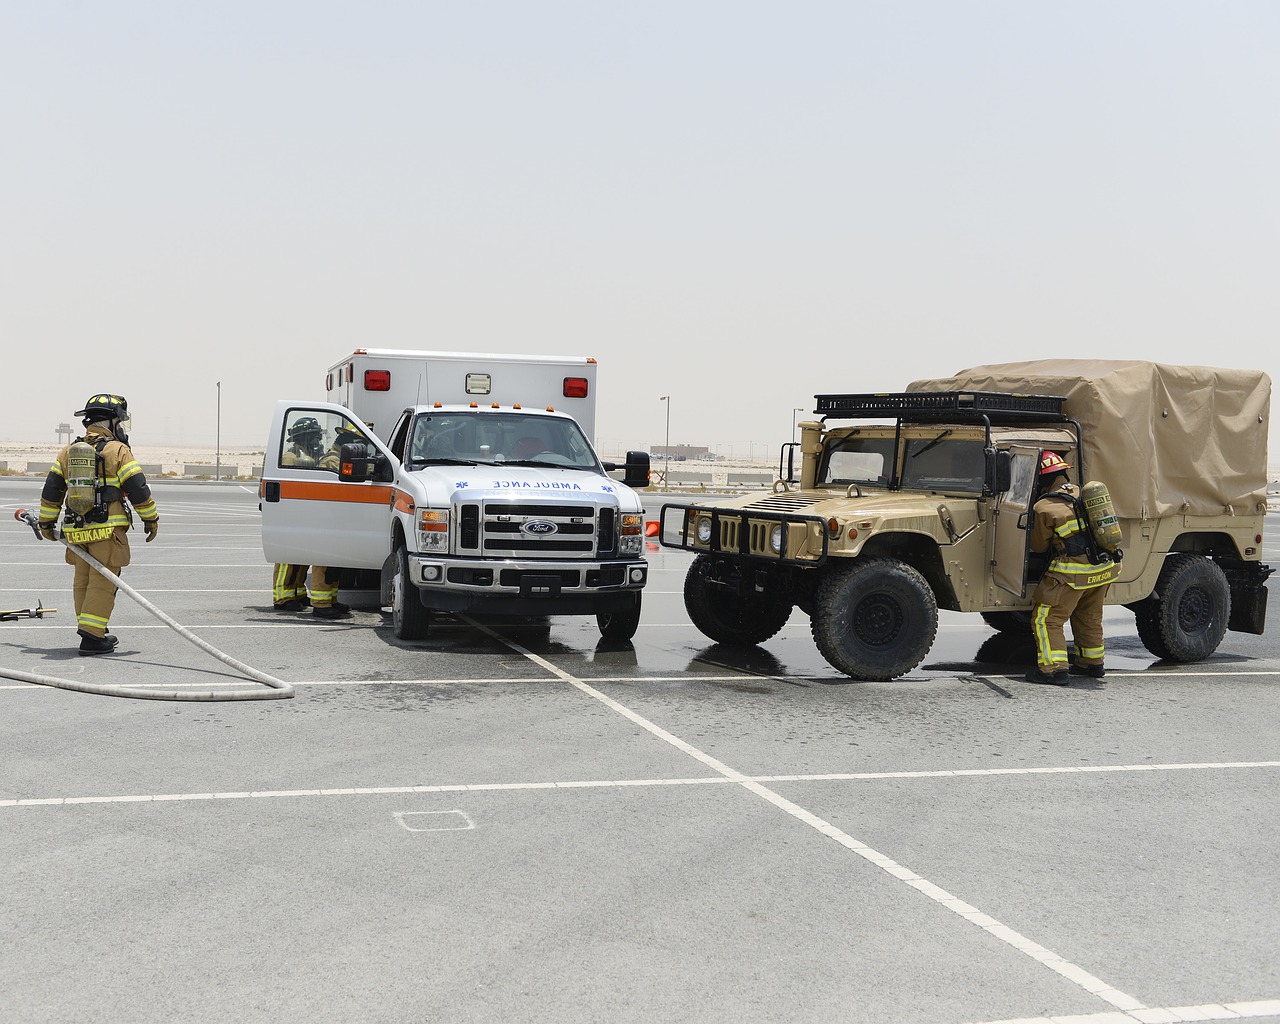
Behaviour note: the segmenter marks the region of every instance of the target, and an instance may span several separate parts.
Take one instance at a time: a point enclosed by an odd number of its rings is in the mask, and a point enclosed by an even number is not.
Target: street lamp
[[[666,402],[666,430],[664,450],[665,459],[665,463],[669,466],[671,454],[670,449],[670,412],[671,404],[669,395],[665,396],[661,396],[660,401]],[[663,479],[665,489],[670,489],[667,480],[667,475],[664,468]]]
[[[793,410],[793,423],[791,437],[791,441],[795,443],[796,421],[796,414],[805,410],[801,407],[795,407]]]
[[[215,481],[220,480],[220,381],[216,382],[217,394],[216,429],[215,466]]]

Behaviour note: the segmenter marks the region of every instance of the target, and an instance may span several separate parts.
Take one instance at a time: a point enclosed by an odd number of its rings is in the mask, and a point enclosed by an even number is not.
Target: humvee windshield
[[[979,440],[952,440],[946,435],[950,432],[944,427],[937,435],[906,439],[906,454],[900,487],[904,489],[979,494],[983,491],[985,471],[984,443]],[[855,483],[868,486],[888,487],[892,473],[894,445],[893,437],[852,434],[827,445],[819,473],[818,485],[846,486]]]
[[[818,484],[845,485],[856,483],[883,487],[888,485],[893,463],[894,439],[890,437],[867,437],[854,434],[837,441],[827,447],[824,453],[824,462],[820,469]]]
[[[948,440],[944,431],[931,438],[912,438],[907,440],[905,460],[901,484],[902,489],[938,491],[950,493],[981,493],[984,485],[985,461],[983,441],[977,440]]]

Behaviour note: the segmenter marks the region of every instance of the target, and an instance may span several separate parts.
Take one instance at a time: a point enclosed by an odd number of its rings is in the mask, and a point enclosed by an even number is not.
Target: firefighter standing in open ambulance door
[[[349,607],[337,602],[338,590],[336,572],[331,583],[328,578],[329,570],[326,566],[275,564],[273,576],[273,608],[283,611],[298,611],[310,604],[314,616],[321,618],[343,618],[350,616]],[[330,456],[323,452],[323,428],[313,416],[303,416],[288,429],[287,436],[290,444],[281,455],[281,465],[301,468],[331,468],[324,463]],[[306,584],[308,569],[312,575],[309,596]],[[336,471],[336,460],[332,468]]]
[[[1097,545],[1079,499],[1068,479],[1068,465],[1059,455],[1048,450],[1042,454],[1039,476],[1041,497],[1034,504],[1030,551],[1050,554],[1050,562],[1033,595],[1033,631],[1037,652],[1037,665],[1027,673],[1027,681],[1063,686],[1069,685],[1068,654],[1064,631],[1065,622],[1070,621],[1077,656],[1070,667],[1096,679],[1104,676],[1104,641],[1102,619],[1105,596],[1111,582],[1119,575],[1121,554],[1116,547],[1114,556]]]
[[[117,576],[131,560],[127,533],[132,523],[130,504],[140,517],[149,543],[158,533],[158,513],[146,479],[129,446],[127,431],[130,421],[126,400],[118,395],[102,394],[92,396],[77,413],[86,429],[84,435],[60,451],[48,474],[40,497],[39,530],[44,539],[57,540],[55,529],[65,501],[62,538],[75,547],[81,547]],[[73,592],[81,655],[111,653],[119,640],[107,631],[117,587],[68,549],[65,560],[74,566]]]

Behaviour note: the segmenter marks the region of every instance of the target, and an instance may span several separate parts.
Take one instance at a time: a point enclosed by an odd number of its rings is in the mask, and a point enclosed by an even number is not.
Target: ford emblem
[[[523,523],[520,528],[522,533],[537,536],[546,536],[558,532],[558,526],[552,522],[541,520],[535,520]]]

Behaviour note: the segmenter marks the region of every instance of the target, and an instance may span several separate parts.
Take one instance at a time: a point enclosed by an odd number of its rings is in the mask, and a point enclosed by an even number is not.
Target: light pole
[[[791,437],[791,441],[795,443],[796,421],[796,414],[805,410],[801,407],[795,407],[793,410],[793,421]]]
[[[215,465],[215,481],[220,480],[220,381],[216,382],[217,394],[216,431]]]
[[[664,450],[664,471],[663,475],[664,489],[669,489],[667,478],[666,469],[669,465],[671,456],[670,447],[670,412],[671,404],[669,395],[665,396],[661,396],[660,401],[666,402],[666,430]]]

